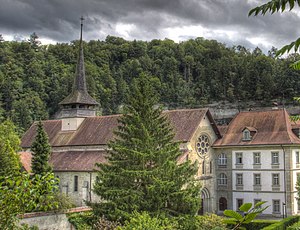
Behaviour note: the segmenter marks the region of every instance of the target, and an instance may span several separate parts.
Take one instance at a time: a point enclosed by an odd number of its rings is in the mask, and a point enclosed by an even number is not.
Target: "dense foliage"
[[[45,174],[49,172],[52,172],[52,169],[48,162],[50,157],[51,149],[48,138],[48,136],[44,129],[43,125],[41,121],[39,121],[37,125],[37,129],[35,138],[31,146],[32,156],[32,166],[31,164],[32,169],[32,173],[37,174]]]
[[[109,163],[100,163],[96,164],[99,168],[94,186],[94,192],[106,201],[93,206],[96,215],[100,213],[111,220],[118,220],[125,221],[133,211],[141,212],[146,211],[153,215],[175,215],[185,214],[194,215],[200,207],[200,197],[201,187],[198,181],[195,180],[195,175],[197,171],[197,162],[192,164],[188,161],[178,164],[177,159],[181,154],[179,147],[179,143],[174,143],[174,133],[166,116],[162,116],[160,108],[155,108],[157,101],[157,97],[153,88],[152,83],[147,76],[141,75],[137,80],[133,81],[124,109],[124,115],[120,118],[118,128],[115,134],[116,138],[109,143],[110,153],[107,158]]]
[[[285,230],[290,226],[291,226],[295,223],[300,221],[300,216],[292,216],[288,217],[276,223],[270,225],[262,229],[265,230]]]
[[[275,99],[280,100],[284,97],[290,99],[298,95],[300,89],[299,72],[289,68],[289,64],[299,59],[298,55],[292,55],[285,59],[275,60],[274,56],[276,49],[271,49],[268,55],[264,55],[258,47],[251,52],[242,46],[228,47],[214,40],[209,40],[198,38],[178,43],[168,39],[163,40],[141,41],[127,41],[119,37],[108,36],[105,41],[91,41],[84,44],[84,48],[88,87],[91,95],[101,103],[103,115],[119,112],[119,106],[123,104],[125,92],[132,80],[142,73],[154,76],[153,81],[160,94],[160,102],[169,107],[196,107],[204,105],[209,102],[224,100],[232,102],[254,100],[263,100],[269,105],[269,101]],[[0,118],[10,117],[20,128],[27,129],[34,120],[46,119],[55,115],[59,109],[58,104],[71,90],[77,57],[78,45],[77,41],[66,44],[40,46],[35,34],[26,42],[0,41]]]
[[[134,212],[131,216],[129,220],[125,222],[124,226],[116,228],[116,230],[133,230],[131,229],[138,230],[171,230],[178,229],[177,224],[177,223],[167,218],[160,218],[152,217],[148,214],[150,213],[144,212],[140,213]]]
[[[4,177],[0,176],[0,223],[1,229],[17,229],[18,220],[19,216],[26,212],[37,211],[46,211],[50,210],[57,209],[59,202],[55,199],[55,195],[57,191],[57,180],[53,174],[37,175],[32,177],[28,174],[24,172],[18,175],[13,175]]]
[[[8,120],[3,122],[0,125],[0,166],[1,164],[0,171],[0,176],[9,176],[19,174],[21,167],[19,156],[17,152],[19,151],[20,147],[19,148],[20,140],[16,131],[16,127],[14,125],[11,121]]]

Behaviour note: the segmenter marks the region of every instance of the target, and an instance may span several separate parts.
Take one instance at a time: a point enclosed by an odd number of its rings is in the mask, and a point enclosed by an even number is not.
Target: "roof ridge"
[[[257,112],[255,113],[268,112],[272,112],[270,111],[278,112],[286,109],[284,108],[272,109],[271,107],[271,109],[261,110],[257,110],[243,111],[238,112],[241,113],[252,113]]]

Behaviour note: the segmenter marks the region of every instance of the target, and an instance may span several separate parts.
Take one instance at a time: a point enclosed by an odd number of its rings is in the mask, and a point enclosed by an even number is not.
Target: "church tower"
[[[79,53],[74,82],[73,88],[71,93],[63,100],[59,104],[62,108],[60,115],[60,117],[62,120],[62,129],[67,131],[68,130],[76,130],[84,119],[84,118],[94,116],[96,115],[96,109],[99,104],[97,101],[90,96],[87,90],[85,72],[84,61],[83,44],[82,40],[83,24],[83,18],[81,18],[81,28],[79,49]]]

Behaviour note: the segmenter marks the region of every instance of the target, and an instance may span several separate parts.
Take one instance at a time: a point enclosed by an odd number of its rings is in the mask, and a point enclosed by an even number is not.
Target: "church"
[[[263,214],[279,217],[285,214],[290,215],[297,214],[300,207],[297,201],[295,183],[300,174],[300,124],[291,122],[286,109],[277,109],[266,111],[253,111],[241,112],[235,116],[228,126],[218,127],[209,109],[185,109],[164,111],[163,114],[168,118],[175,133],[175,141],[181,141],[180,149],[182,153],[177,163],[189,160],[199,162],[199,168],[196,177],[202,182],[200,215],[207,212],[220,214],[226,209],[232,209],[236,210],[245,202],[255,203],[261,201],[267,201],[270,206]],[[60,179],[60,190],[71,198],[77,206],[85,206],[85,201],[97,202],[100,198],[93,193],[93,185],[96,178],[95,163],[106,163],[108,143],[114,138],[113,132],[117,127],[120,115],[96,116],[96,111],[99,105],[88,93],[85,74],[82,35],[82,23],[81,26],[79,54],[72,92],[65,99],[60,102],[61,110],[56,120],[47,120],[42,122],[48,136],[52,150],[50,158],[50,163],[56,176]],[[27,131],[22,138],[21,146],[23,150],[20,154],[22,163],[26,170],[30,172],[31,158],[30,147],[35,137],[36,129],[36,122]]]

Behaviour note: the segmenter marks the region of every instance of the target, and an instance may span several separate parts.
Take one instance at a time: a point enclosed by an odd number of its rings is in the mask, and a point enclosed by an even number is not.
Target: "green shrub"
[[[246,227],[247,230],[257,230],[262,229],[268,226],[270,226],[270,225],[278,222],[278,220],[253,220],[253,221],[247,224],[241,225],[245,227]]]
[[[288,230],[300,230],[300,222],[298,222],[296,223],[291,226],[286,229]]]
[[[284,219],[283,220],[268,226],[262,229],[265,230],[283,230],[288,229],[286,228],[292,225],[300,220],[300,216],[291,216],[289,217],[288,217]]]
[[[68,219],[70,223],[74,226],[76,230],[90,230],[92,229],[92,225],[94,218],[93,213],[89,211],[90,212],[84,212],[68,214]]]
[[[98,219],[94,225],[93,223],[93,230],[113,230],[122,225],[119,222],[115,221],[111,221],[107,220],[104,216],[99,218]]]
[[[206,214],[208,215],[200,216],[181,216],[177,218],[178,224],[178,229],[183,230],[209,230],[216,229],[221,230],[226,229],[226,225],[224,222],[224,218],[221,217],[214,214]]]
[[[170,230],[177,229],[177,223],[167,218],[161,218],[151,217],[147,212],[137,213],[139,212],[134,212],[130,218],[129,221],[125,221],[125,225],[122,227],[118,227],[117,230],[166,230]]]
[[[72,208],[76,207],[75,206],[74,203],[70,197],[60,192],[56,192],[53,197],[54,201],[57,202],[57,206],[56,209],[61,211],[66,210]]]

